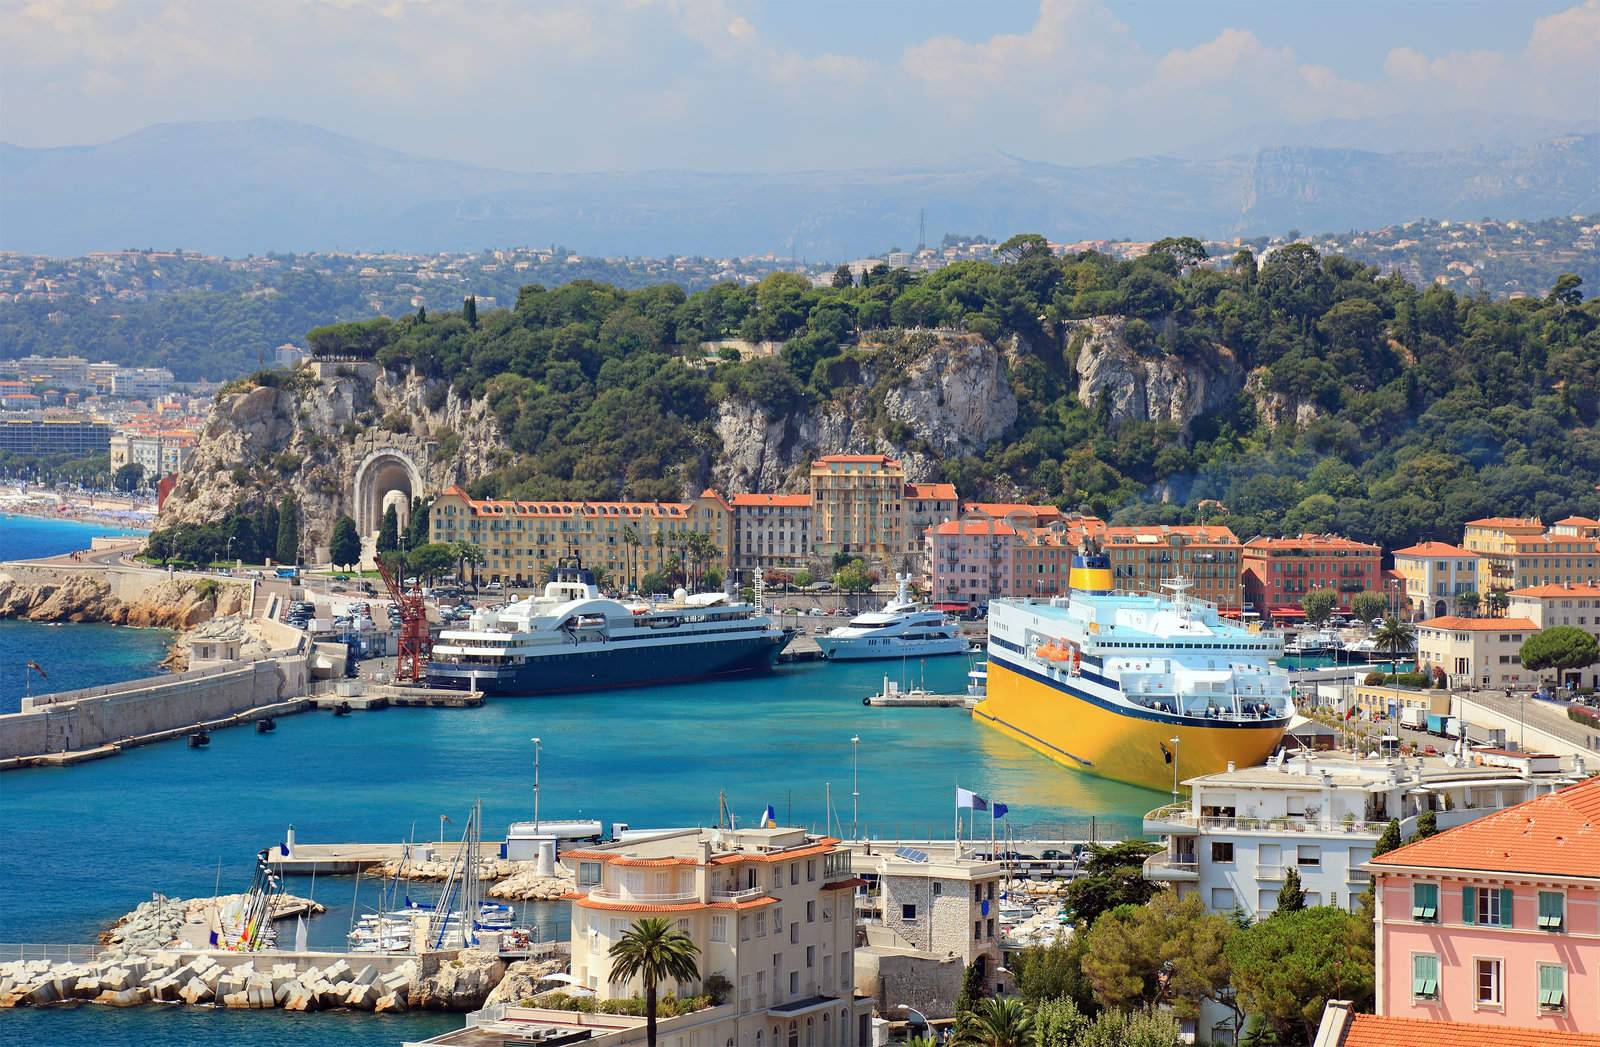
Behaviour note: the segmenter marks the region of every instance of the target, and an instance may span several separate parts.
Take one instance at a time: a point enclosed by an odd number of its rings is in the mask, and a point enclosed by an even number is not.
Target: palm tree
[[[689,937],[662,918],[644,918],[639,920],[610,947],[609,954],[612,961],[610,980],[613,984],[626,984],[636,977],[641,979],[644,991],[647,1022],[647,1045],[655,1047],[657,1040],[657,991],[660,983],[671,980],[681,983],[697,981],[700,975],[696,959],[699,950]]]
[[[1396,692],[1396,706],[1399,702],[1396,663],[1398,655],[1415,651],[1415,629],[1411,624],[1396,616],[1389,616],[1374,634],[1374,642],[1376,650],[1389,654],[1391,663],[1391,676]]]
[[[1032,1018],[1020,1000],[1013,998],[987,998],[980,1001],[976,1008],[959,1016],[955,1044],[959,1047],[1029,1047],[1032,1043]]]
[[[637,568],[637,551],[640,544],[640,538],[637,526],[631,522],[624,525],[622,529],[622,538],[625,548],[629,585],[630,590],[636,591],[638,587]]]

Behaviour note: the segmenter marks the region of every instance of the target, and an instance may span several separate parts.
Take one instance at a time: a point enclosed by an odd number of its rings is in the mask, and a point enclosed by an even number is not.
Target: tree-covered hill
[[[1002,346],[1017,420],[978,454],[941,457],[893,421],[879,421],[885,442],[929,459],[965,496],[1034,497],[1132,522],[1226,522],[1241,534],[1335,530],[1395,546],[1426,538],[1457,539],[1462,521],[1487,514],[1600,515],[1600,299],[1583,300],[1575,278],[1564,278],[1542,299],[1494,301],[1425,288],[1296,243],[1260,262],[1244,250],[1222,268],[1202,265],[1200,245],[1186,238],[1162,241],[1148,257],[1123,262],[1093,253],[1054,258],[1037,236],[1010,240],[1002,263],[964,263],[924,276],[881,267],[857,284],[842,270],[830,289],[779,273],[748,289],[723,284],[689,296],[673,285],[625,291],[593,282],[524,287],[512,309],[339,324],[314,330],[308,338],[318,354],[368,357],[448,380],[464,393],[487,397],[517,458],[477,484],[479,493],[542,497],[672,497],[705,480],[722,453],[716,418],[729,402],[753,402],[769,419],[820,411],[859,389],[864,374],[914,363],[875,348],[886,328],[958,328]],[[1103,395],[1082,403],[1077,355],[1085,349],[1084,317],[1121,316],[1128,349],[1152,366],[1204,368],[1223,360],[1249,376],[1221,405],[1183,427],[1167,419],[1114,417]],[[742,361],[700,358],[700,343],[721,337],[784,343],[778,355]],[[917,342],[903,340],[890,353],[915,353]]]

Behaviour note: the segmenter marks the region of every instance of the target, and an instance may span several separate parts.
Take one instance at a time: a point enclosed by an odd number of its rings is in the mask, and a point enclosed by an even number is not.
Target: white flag
[[[984,798],[969,790],[957,787],[957,809],[969,809],[977,811],[988,811],[988,803]]]

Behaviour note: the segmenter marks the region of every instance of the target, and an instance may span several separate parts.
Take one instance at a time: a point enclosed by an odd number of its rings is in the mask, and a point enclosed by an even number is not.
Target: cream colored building
[[[1553,584],[1512,590],[1509,594],[1508,615],[1532,620],[1541,630],[1556,626],[1570,626],[1588,632],[1600,642],[1600,585],[1575,583],[1559,585]],[[1564,683],[1575,686],[1600,686],[1600,665],[1592,665],[1582,670],[1567,673]]]
[[[1481,597],[1479,574],[1480,554],[1471,550],[1439,542],[1425,542],[1394,551],[1394,569],[1403,581],[1403,595],[1414,618],[1438,617],[1462,610],[1457,601],[1466,593],[1476,593]]]
[[[1443,616],[1416,623],[1417,665],[1425,672],[1439,666],[1449,677],[1452,685],[1493,688],[1528,687],[1537,683],[1537,675],[1523,668],[1519,656],[1522,643],[1540,629],[1534,621],[1523,617],[1473,618]]]
[[[852,874],[850,854],[837,839],[809,835],[800,829],[699,829],[565,852],[560,859],[574,874],[577,887],[571,897],[572,977],[603,999],[639,995],[638,983],[612,984],[610,948],[642,917],[671,919],[698,947],[702,980],[720,974],[732,987],[728,1013],[718,1029],[701,1032],[695,1043],[777,1046],[863,1045],[872,1002],[854,997],[856,933],[853,898],[862,881]],[[684,996],[700,991],[698,984],[661,987]]]
[[[907,551],[905,505],[906,490],[904,469],[901,462],[883,455],[828,455],[813,462],[810,469],[810,488],[813,515],[812,538],[815,551],[823,557],[845,552],[888,567],[897,567]]]
[[[811,496],[804,494],[770,494],[749,493],[732,495],[729,500],[733,512],[734,534],[734,566],[741,571],[761,569],[799,569],[811,562],[811,533],[812,513]],[[751,580],[742,576],[741,582]]]
[[[904,489],[905,525],[903,531],[906,549],[895,569],[914,573],[928,584],[931,567],[926,538],[928,528],[959,516],[959,503],[953,483],[907,483]]]
[[[718,551],[711,566],[724,570],[732,560],[732,507],[713,490],[687,502],[619,502],[499,500],[475,500],[459,487],[450,487],[436,498],[429,513],[429,539],[434,542],[469,541],[483,548],[486,562],[476,570],[484,580],[518,584],[540,584],[563,557],[579,556],[587,567],[606,570],[614,587],[624,587],[632,574],[639,578],[662,569],[677,556],[684,539],[693,531],[707,535]]]

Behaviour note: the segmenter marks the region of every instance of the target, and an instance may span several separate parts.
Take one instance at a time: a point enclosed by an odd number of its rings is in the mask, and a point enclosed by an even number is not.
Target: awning
[[[1300,608],[1286,607],[1284,608],[1273,608],[1268,613],[1273,617],[1282,617],[1303,618],[1307,615],[1304,610]]]

